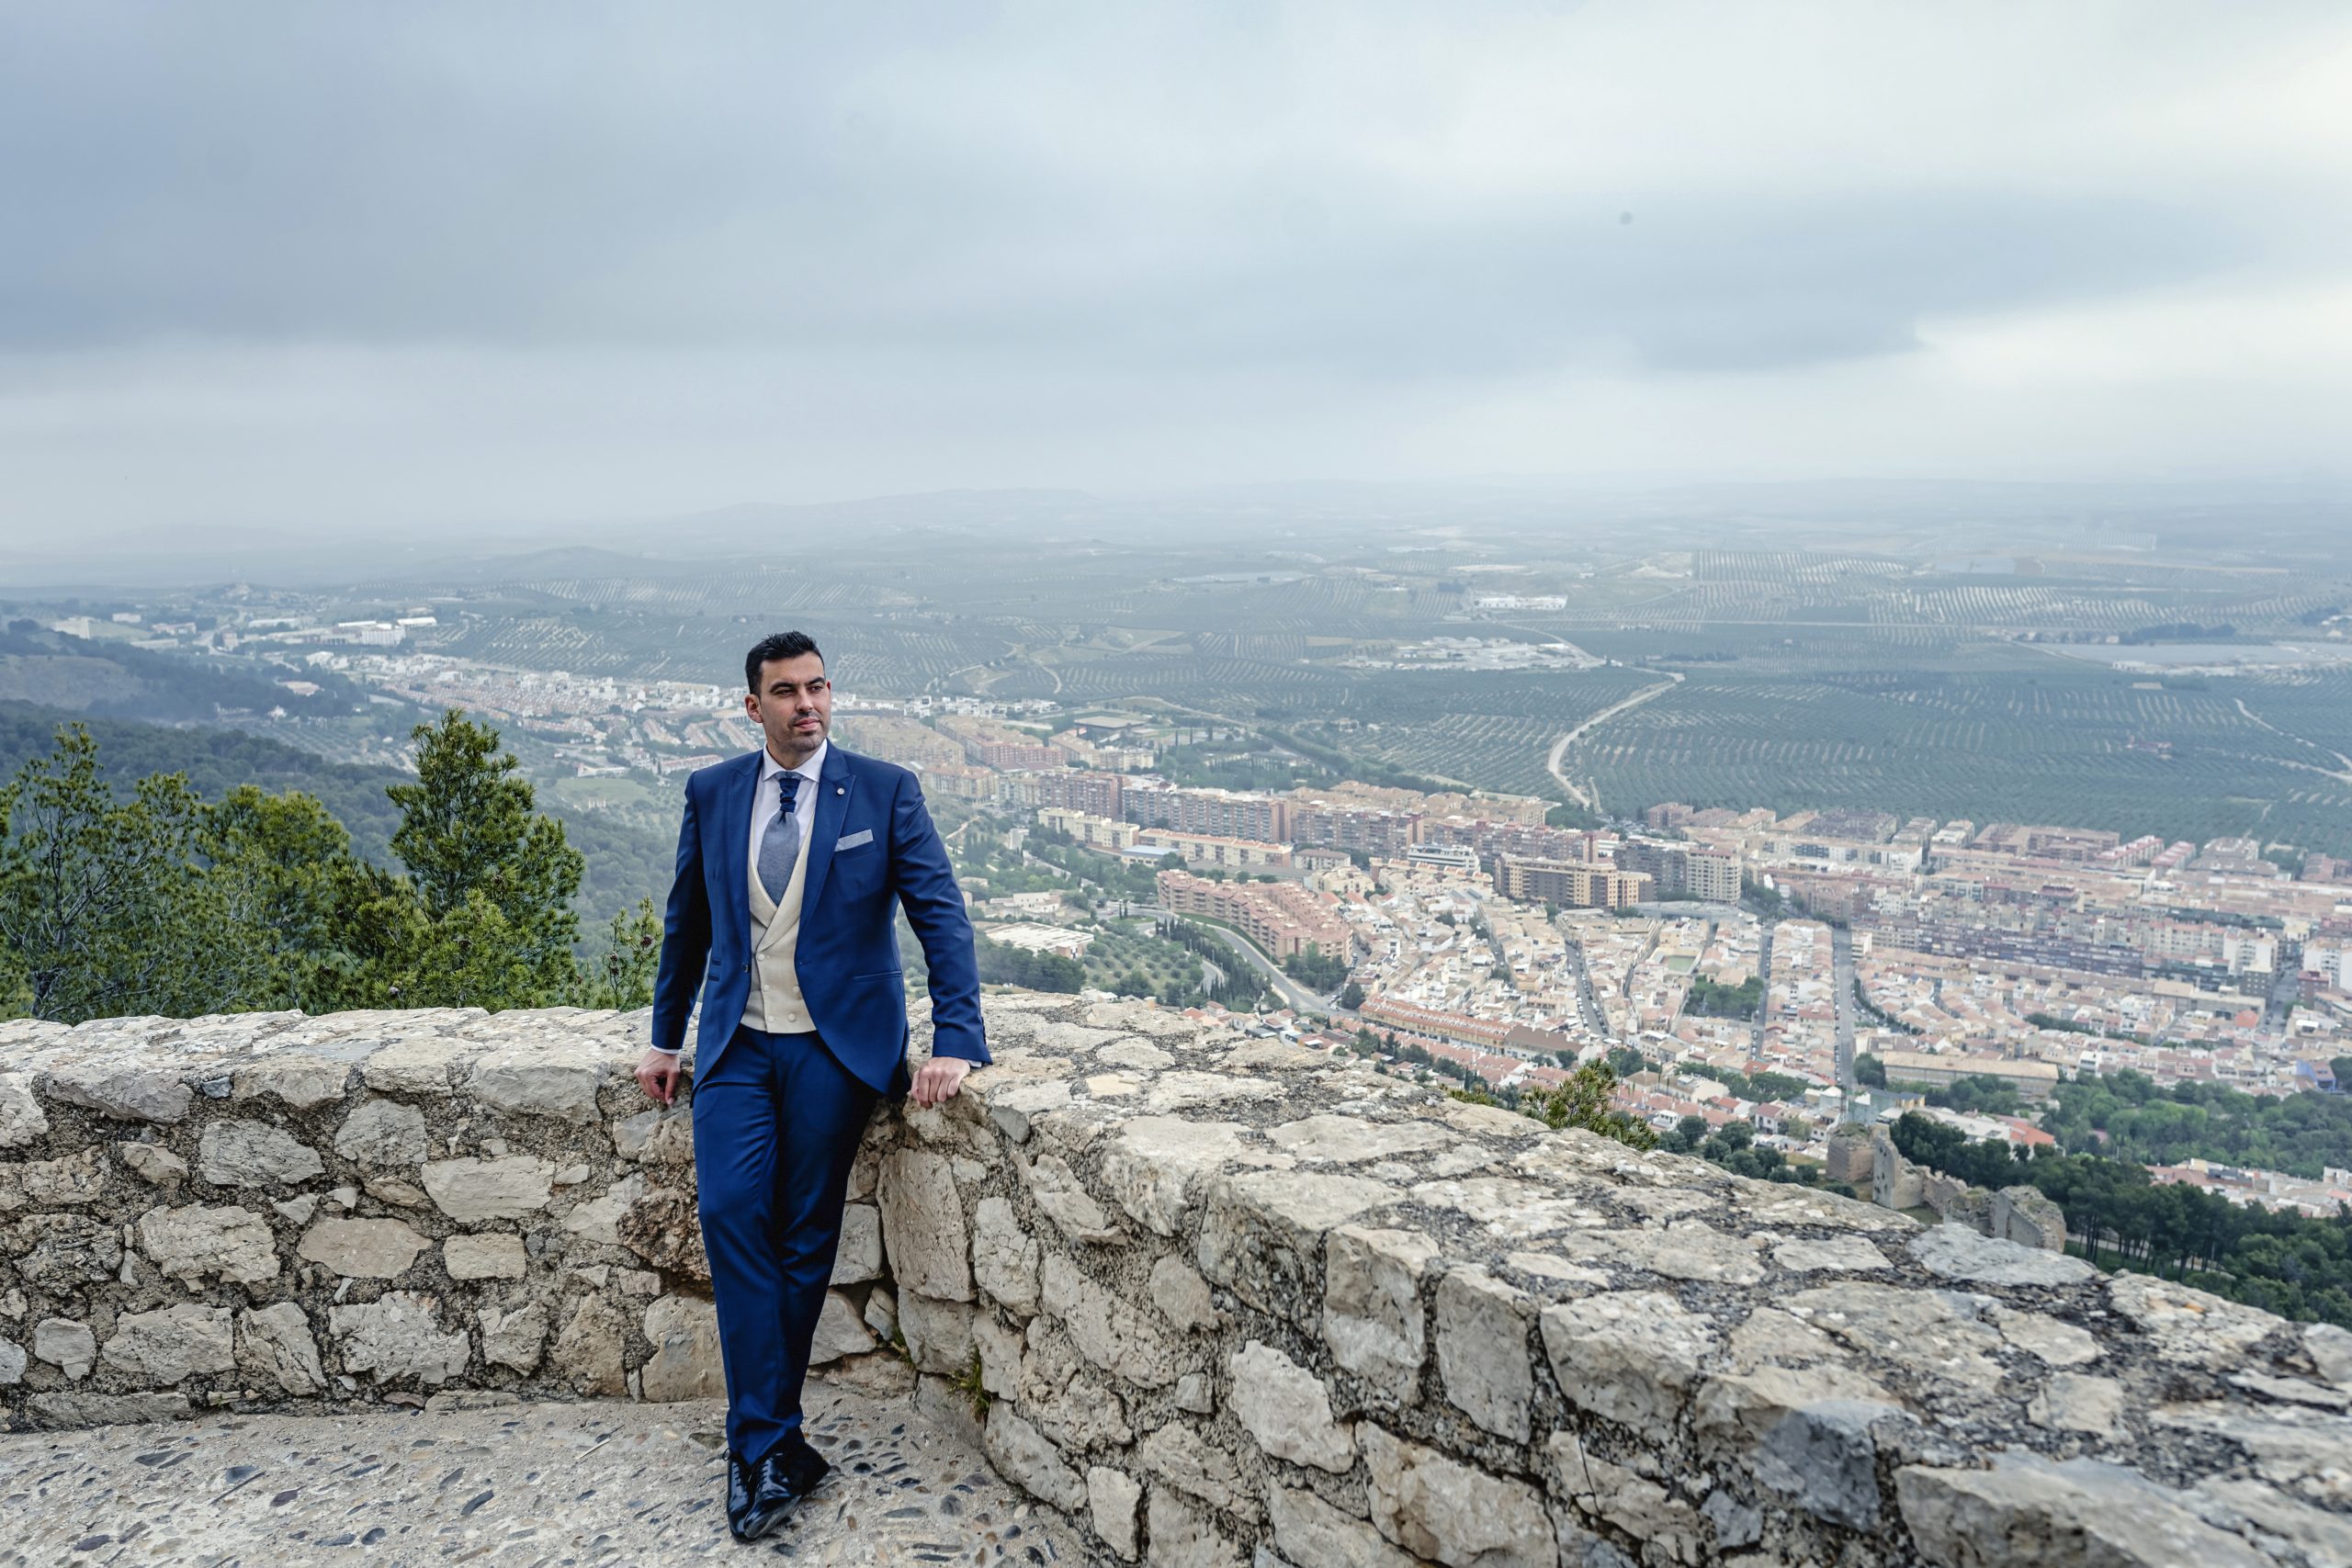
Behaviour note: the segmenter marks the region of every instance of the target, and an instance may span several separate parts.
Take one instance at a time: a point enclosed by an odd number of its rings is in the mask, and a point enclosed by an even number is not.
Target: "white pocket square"
[[[842,837],[837,840],[835,847],[836,852],[855,848],[870,842],[874,837],[871,829],[864,829],[852,834]]]

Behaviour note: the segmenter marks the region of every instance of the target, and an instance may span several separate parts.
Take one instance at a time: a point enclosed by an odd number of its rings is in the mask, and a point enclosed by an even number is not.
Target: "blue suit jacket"
[[[933,1010],[933,1055],[987,1063],[973,933],[949,861],[911,772],[830,745],[815,799],[794,966],[817,1032],[844,1067],[881,1093],[903,1094],[908,1022],[894,909],[902,905],[925,953]],[[752,936],[748,897],[748,845],[762,756],[755,751],[690,775],[654,995],[651,1042],[657,1049],[679,1050],[697,990],[701,998],[697,1066],[707,1075],[741,1022],[752,975]]]

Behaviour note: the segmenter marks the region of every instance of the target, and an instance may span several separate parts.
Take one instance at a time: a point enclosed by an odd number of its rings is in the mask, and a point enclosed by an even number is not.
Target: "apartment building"
[[[1219,883],[1178,871],[1162,871],[1156,878],[1160,906],[1173,913],[1203,915],[1234,926],[1277,960],[1304,955],[1310,950],[1344,959],[1352,959],[1352,932],[1326,898],[1291,883]]]
[[[1257,793],[1173,786],[1146,787],[1142,781],[1134,781],[1124,790],[1121,815],[1141,827],[1267,843],[1292,842],[1292,802],[1283,797]]]
[[[1157,829],[1132,829],[1136,835],[1135,841],[1140,847],[1170,849],[1189,864],[1256,870],[1287,868],[1295,863],[1291,845]]]
[[[1659,894],[1688,894],[1708,901],[1736,902],[1741,891],[1740,867],[1736,856],[1726,851],[1676,841],[1631,838],[1619,847],[1614,858],[1618,869],[1649,874]]]
[[[1646,874],[1584,862],[1566,862],[1505,856],[1498,859],[1496,879],[1498,891],[1508,897],[1529,902],[1553,902],[1566,908],[1621,908],[1635,904],[1649,895],[1654,880]]]
[[[1083,847],[1112,852],[1122,852],[1136,844],[1140,830],[1134,824],[1064,807],[1040,807],[1035,815],[1040,826],[1067,834]]]
[[[1006,777],[1000,784],[999,795],[1007,804],[1024,808],[1061,807],[1107,818],[1122,818],[1126,782],[1118,774],[1105,772],[1064,770],[1057,772],[1026,772]]]

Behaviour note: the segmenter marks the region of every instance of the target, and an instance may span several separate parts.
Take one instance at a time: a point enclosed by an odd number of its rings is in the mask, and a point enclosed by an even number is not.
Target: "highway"
[[[1269,982],[1284,1005],[1300,1013],[1329,1017],[1333,1010],[1321,997],[1300,986],[1238,931],[1204,919],[1194,919],[1193,923],[1215,933]]]

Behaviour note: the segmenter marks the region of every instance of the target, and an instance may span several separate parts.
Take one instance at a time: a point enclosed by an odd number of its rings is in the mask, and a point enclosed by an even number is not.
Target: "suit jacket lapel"
[[[721,859],[721,889],[725,896],[722,907],[742,921],[749,947],[749,855],[751,818],[763,764],[761,752],[750,754],[728,779],[718,803],[717,852]]]
[[[841,834],[855,777],[840,746],[830,746],[820,778],[811,831],[802,904],[804,922],[819,906],[833,856],[834,846]]]

